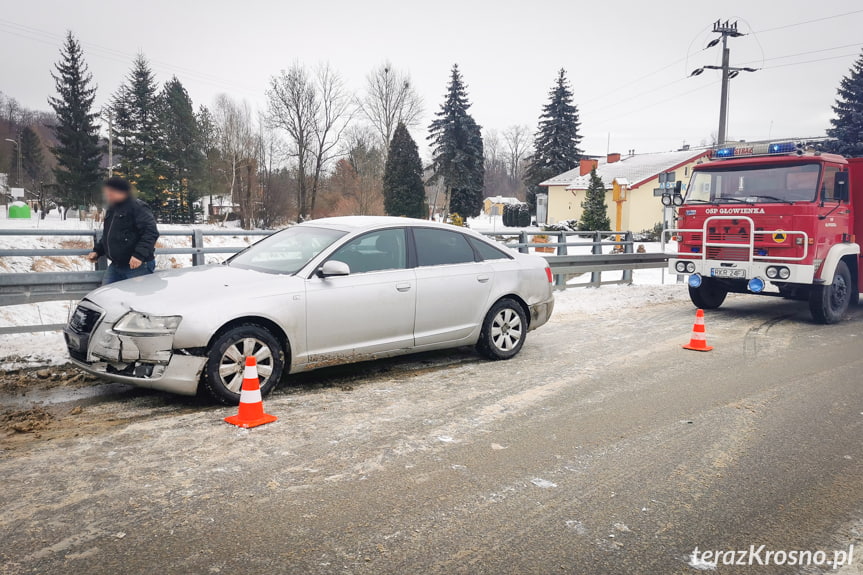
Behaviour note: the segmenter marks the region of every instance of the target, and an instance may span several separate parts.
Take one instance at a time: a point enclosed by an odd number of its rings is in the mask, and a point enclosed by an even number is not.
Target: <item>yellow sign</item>
[[[787,234],[782,230],[778,230],[772,235],[774,242],[779,243],[783,243],[785,242],[787,238]]]

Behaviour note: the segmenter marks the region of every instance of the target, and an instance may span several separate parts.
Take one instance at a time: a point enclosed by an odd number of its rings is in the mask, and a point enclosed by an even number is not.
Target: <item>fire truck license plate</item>
[[[726,268],[711,268],[711,276],[715,277],[726,278],[741,279],[745,279],[746,275],[746,271],[744,269]]]

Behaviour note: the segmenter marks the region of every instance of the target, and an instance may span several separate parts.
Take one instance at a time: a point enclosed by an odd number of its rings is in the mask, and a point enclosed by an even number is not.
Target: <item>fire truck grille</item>
[[[750,252],[748,248],[724,247],[708,247],[706,252],[708,260],[709,259],[731,261],[749,261]]]
[[[708,233],[708,241],[711,242],[744,243],[748,243],[750,241],[749,232],[744,233]]]

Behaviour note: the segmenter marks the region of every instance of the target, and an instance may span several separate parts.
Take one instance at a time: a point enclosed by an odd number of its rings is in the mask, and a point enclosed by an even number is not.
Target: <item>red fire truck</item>
[[[691,300],[698,307],[711,310],[720,307],[729,292],[769,295],[808,301],[813,318],[820,323],[835,323],[858,301],[863,269],[857,237],[863,237],[863,159],[847,159],[838,155],[805,151],[799,142],[779,142],[759,145],[744,144],[714,150],[710,161],[695,167],[684,198],[679,191],[663,196],[663,203],[678,205],[679,229],[667,230],[678,243],[677,253],[670,255],[669,268],[672,273],[687,274]],[[860,220],[855,220],[854,205],[860,206]]]

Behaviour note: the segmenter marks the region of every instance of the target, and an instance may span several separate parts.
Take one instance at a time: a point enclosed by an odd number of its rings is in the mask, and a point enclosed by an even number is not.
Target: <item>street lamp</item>
[[[15,144],[17,152],[17,156],[16,183],[18,187],[23,187],[22,178],[22,162],[20,141],[12,139],[6,138],[5,141]]]

